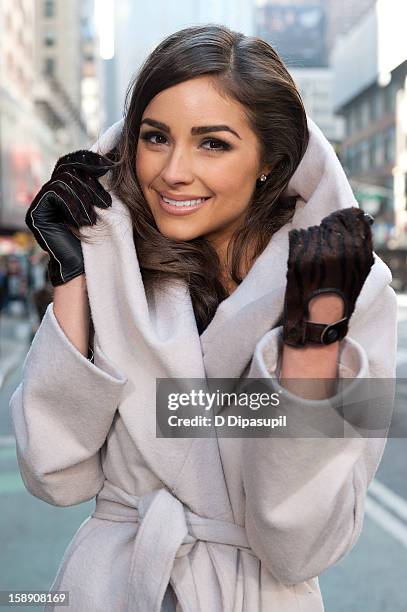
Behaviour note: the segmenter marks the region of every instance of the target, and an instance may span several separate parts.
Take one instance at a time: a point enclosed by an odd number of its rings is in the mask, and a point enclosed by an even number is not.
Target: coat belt
[[[160,612],[166,589],[168,585],[175,559],[187,555],[198,540],[233,546],[254,554],[249,545],[245,528],[230,522],[202,517],[189,510],[173,495],[167,489],[162,488],[141,496],[132,496],[106,479],[103,489],[97,495],[95,512],[90,516],[101,519],[120,522],[135,522],[140,524],[135,537],[131,561],[127,593],[127,609],[136,612]],[[190,609],[199,610],[199,605],[197,601]],[[191,597],[196,599],[196,594],[190,593]]]

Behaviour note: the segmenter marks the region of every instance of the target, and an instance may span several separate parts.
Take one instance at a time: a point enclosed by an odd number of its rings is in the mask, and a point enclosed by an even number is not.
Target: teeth
[[[192,200],[180,201],[172,200],[163,196],[161,196],[164,202],[180,207],[191,206],[193,206],[199,204],[205,200],[207,198],[203,198]]]

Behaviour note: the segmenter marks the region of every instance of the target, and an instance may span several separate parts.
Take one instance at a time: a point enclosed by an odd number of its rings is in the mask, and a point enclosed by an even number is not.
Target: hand
[[[348,322],[354,310],[357,298],[374,262],[371,229],[372,218],[356,206],[336,211],[322,220],[321,225],[299,230],[291,230],[289,234],[289,252],[284,312],[283,339],[286,344],[297,347],[304,346],[307,342],[323,344],[328,344],[344,337],[348,330]],[[309,303],[314,297],[333,293],[340,296],[343,301],[344,312],[342,318],[328,327],[331,320],[319,323],[310,322]]]
[[[106,208],[111,206],[111,196],[101,185],[97,179],[108,171],[110,166],[109,162],[99,155],[90,151],[82,150],[64,156],[59,159],[49,181],[44,184],[27,211],[25,221],[41,248],[50,255],[48,269],[50,281],[54,287],[63,284],[84,273],[84,264],[80,239],[75,236],[69,228],[70,225],[81,227],[95,224],[98,218],[95,207]]]

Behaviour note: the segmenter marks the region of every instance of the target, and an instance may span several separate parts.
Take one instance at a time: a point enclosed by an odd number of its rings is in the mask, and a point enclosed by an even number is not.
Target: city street
[[[21,379],[23,358],[31,332],[31,324],[22,320],[10,318],[2,321],[1,337],[2,363],[8,363],[9,372],[5,377],[0,394],[0,483],[2,545],[0,551],[0,590],[44,590],[49,588],[65,549],[77,528],[93,510],[94,501],[68,508],[60,508],[49,505],[31,496],[25,489],[18,471],[8,404],[9,398]],[[351,553],[347,557],[321,576],[320,582],[328,612],[406,612],[407,586],[405,579],[407,563],[407,439],[393,438],[388,441],[383,460],[369,493],[364,526],[361,537]],[[407,296],[400,295],[399,300],[399,331],[398,376],[407,378]]]
[[[360,536],[350,553],[318,576],[326,612],[407,612],[407,45],[405,31],[407,0],[206,0],[134,2],[127,0],[0,0],[0,469],[0,611],[12,609],[2,603],[6,591],[49,591],[70,540],[95,508],[95,500],[69,507],[52,506],[28,493],[20,475],[9,403],[23,376],[30,406],[18,420],[36,424],[29,441],[47,473],[55,470],[52,440],[76,456],[89,446],[89,427],[78,426],[84,437],[61,433],[60,414],[53,412],[67,395],[55,382],[62,376],[87,397],[67,401],[96,416],[96,449],[102,446],[108,431],[109,474],[120,474],[124,488],[146,488],[155,479],[199,513],[211,499],[220,517],[229,511],[228,498],[241,510],[254,500],[253,518],[261,541],[275,533],[256,520],[267,512],[283,530],[291,552],[280,566],[298,581],[298,558],[306,577],[315,572],[322,546],[334,543],[333,561],[365,519]],[[383,444],[353,439],[331,459],[323,449],[323,439],[313,438],[302,459],[300,440],[292,439],[294,451],[276,452],[274,440],[263,471],[260,447],[241,453],[242,465],[212,452],[182,458],[183,449],[150,444],[145,414],[155,416],[154,381],[167,371],[176,377],[212,369],[220,377],[249,364],[258,339],[257,324],[272,328],[267,300],[280,285],[285,261],[284,239],[287,223],[302,231],[291,234],[287,274],[292,283],[285,305],[285,332],[297,346],[301,330],[297,297],[336,286],[348,304],[357,299],[369,268],[371,247],[390,269],[398,307],[398,330],[396,398],[390,430],[381,462],[362,505],[358,493]],[[24,364],[39,323],[57,288],[63,317],[79,323],[73,308],[85,313],[85,287],[103,345],[127,370],[126,395],[114,369],[99,375],[81,370],[63,351],[53,376],[46,356],[47,378]],[[380,273],[370,282],[371,302],[359,318],[354,317],[354,338],[368,350],[372,368],[359,399],[342,395],[346,418],[362,419],[371,437],[383,436],[383,400],[394,381],[376,380],[394,362],[393,317],[382,304]],[[269,603],[255,609],[246,564],[214,563],[204,547],[202,557],[189,558],[190,577],[178,587],[188,602],[198,581],[206,592],[230,574],[235,612],[286,612],[282,598],[294,597],[301,612],[306,607],[290,586],[279,584],[279,596],[262,581],[256,587]],[[142,588],[134,588],[134,598],[154,591],[155,562],[164,560],[176,523],[170,510],[157,519],[169,527],[146,563]],[[316,350],[282,360],[290,372],[336,372],[329,350]],[[225,295],[229,297],[273,236],[273,242],[231,306],[216,312]],[[270,500],[250,491],[246,476],[254,456],[250,485],[271,473]],[[313,407],[326,425],[326,404],[301,404],[299,410],[308,421]],[[193,315],[203,342],[204,361],[188,330]],[[179,282],[187,285],[193,301],[178,311]],[[117,612],[116,588],[102,600],[107,612]],[[58,396],[45,420],[37,419],[36,401],[42,411],[51,396]],[[272,537],[273,572],[278,575],[278,537]],[[292,402],[286,415],[307,435]],[[115,538],[115,558],[125,558],[129,547]],[[277,353],[258,345],[259,363]],[[261,294],[252,316],[243,291],[251,298]],[[118,407],[123,418],[112,428],[110,419]],[[344,425],[340,407],[333,412],[334,424]],[[87,607],[93,593],[68,609]],[[167,573],[177,582],[177,571],[171,558]],[[319,338],[335,341],[338,326]],[[81,253],[81,238],[97,247]],[[361,391],[360,379],[350,380],[351,390]],[[82,325],[72,332],[85,344]],[[135,470],[135,449],[145,468]],[[360,460],[352,475],[348,467],[355,458]],[[318,537],[314,543],[312,521],[316,522]],[[357,360],[349,349],[351,368]],[[320,228],[313,225],[329,215]]]

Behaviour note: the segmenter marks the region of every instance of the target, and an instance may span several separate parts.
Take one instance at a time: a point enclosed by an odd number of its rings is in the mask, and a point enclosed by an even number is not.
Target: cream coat
[[[97,240],[83,246],[88,293],[95,330],[94,363],[86,359],[70,342],[58,323],[50,304],[24,363],[23,380],[12,396],[11,405],[21,475],[29,492],[55,506],[75,505],[97,496],[95,512],[80,527],[67,550],[52,588],[70,591],[70,608],[76,612],[159,612],[169,580],[178,598],[177,612],[321,612],[323,607],[317,576],[348,553],[357,541],[362,527],[366,492],[384,450],[384,439],[246,438],[173,439],[155,438],[155,383],[157,377],[266,377],[272,390],[278,389],[277,369],[281,350],[281,319],[285,287],[289,229],[314,224],[335,209],[356,204],[346,178],[333,150],[315,124],[309,119],[311,136],[308,149],[289,186],[288,195],[298,195],[295,218],[275,234],[242,283],[219,307],[207,330],[199,337],[189,294],[180,283],[146,298],[134,247],[129,212],[116,197],[111,208],[102,212],[104,232],[88,230]],[[340,344],[340,377],[353,377],[355,389],[362,377],[393,377],[395,373],[396,329],[396,300],[389,270],[378,257],[359,297],[348,335]],[[116,140],[122,125],[116,124],[103,137],[98,147],[105,152]],[[306,401],[287,393],[286,414],[307,407]]]

